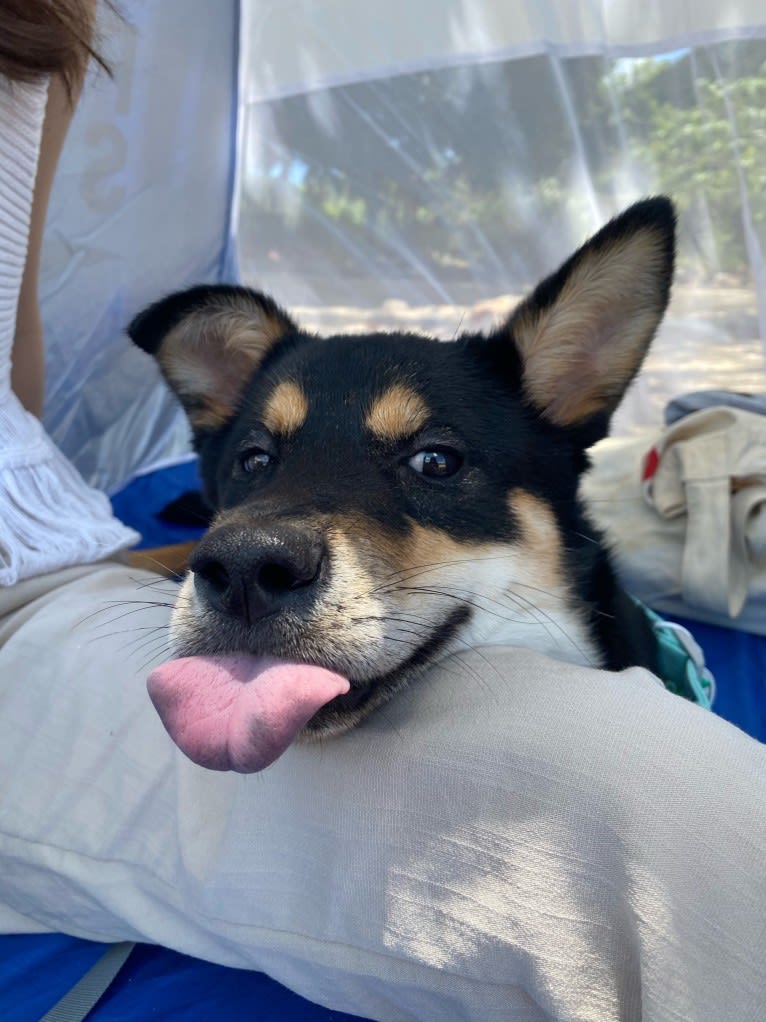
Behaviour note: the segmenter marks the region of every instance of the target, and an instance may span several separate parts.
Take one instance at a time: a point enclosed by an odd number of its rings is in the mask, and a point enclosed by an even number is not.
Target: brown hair
[[[0,0],[0,74],[11,81],[32,82],[47,74],[59,73],[63,77],[70,95],[77,87],[91,58],[108,72],[109,68],[93,47],[94,38],[95,0]]]

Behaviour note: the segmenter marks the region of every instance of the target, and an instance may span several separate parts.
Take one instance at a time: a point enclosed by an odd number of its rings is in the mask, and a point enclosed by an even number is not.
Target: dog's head
[[[611,222],[534,290],[505,323],[488,335],[464,335],[449,344],[407,333],[320,337],[306,333],[267,296],[241,287],[202,286],[170,296],[139,315],[128,329],[134,342],[154,356],[189,417],[208,499],[217,515],[193,557],[174,612],[173,635],[179,657],[268,658],[272,662],[272,689],[280,691],[279,663],[304,664],[302,687],[311,687],[311,673],[345,679],[314,696],[286,730],[321,735],[349,728],[440,655],[468,646],[497,643],[525,644],[568,660],[604,663],[603,653],[589,623],[588,582],[596,545],[576,499],[586,448],[605,433],[609,418],[638,370],[667,304],[672,274],[674,217],[670,202],[658,197],[639,203]],[[279,699],[290,702],[297,682],[291,681]]]

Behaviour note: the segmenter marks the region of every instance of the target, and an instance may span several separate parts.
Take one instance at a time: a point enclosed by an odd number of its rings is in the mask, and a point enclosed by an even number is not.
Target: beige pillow
[[[715,716],[665,692],[655,678],[639,669],[616,675],[557,663],[525,650],[496,648],[455,655],[352,733],[319,746],[293,748],[260,775],[209,773],[186,760],[170,743],[144,692],[145,663],[163,644],[168,607],[141,607],[152,592],[127,567],[91,570],[0,623],[0,806],[0,930],[53,929],[97,940],[147,940],[226,964],[262,970],[313,1001],[373,1019],[404,1020],[739,1019],[760,1017],[766,998],[766,754],[761,746]]]

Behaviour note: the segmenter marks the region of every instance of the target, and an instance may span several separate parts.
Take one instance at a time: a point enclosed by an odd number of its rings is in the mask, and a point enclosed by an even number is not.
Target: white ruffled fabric
[[[72,565],[98,561],[136,543],[140,537],[116,519],[106,496],[87,485],[77,471],[51,442],[38,420],[23,409],[13,394],[9,392],[0,401],[0,585],[9,586],[22,579]]]
[[[114,518],[107,497],[88,486],[47,435],[38,420],[26,412],[10,389],[11,358],[19,293],[27,252],[32,201],[47,94],[47,82],[27,85],[0,83],[0,586],[9,586],[21,579],[76,564],[93,563],[136,543],[139,535]]]

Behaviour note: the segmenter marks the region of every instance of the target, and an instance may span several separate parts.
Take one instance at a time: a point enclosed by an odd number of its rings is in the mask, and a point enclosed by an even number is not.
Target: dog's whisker
[[[514,591],[521,589],[526,589],[542,597],[566,604],[566,595],[511,578],[505,582],[502,589],[496,588],[502,598],[509,598]],[[449,589],[437,586],[431,587],[405,586],[400,587],[402,591],[424,592],[438,594],[449,597],[453,594],[461,595],[467,593],[471,594],[477,599],[481,597],[485,599],[490,603],[501,605],[501,599],[487,595],[475,593],[472,589],[456,587],[451,584]],[[527,605],[539,610],[539,606],[528,600]]]
[[[492,615],[502,620],[506,620],[513,623],[519,623],[521,619],[487,606],[488,604],[503,608],[500,599],[483,596],[467,589],[456,589],[450,590],[434,587],[418,586],[416,587],[405,587],[407,592],[417,593],[419,595],[431,595],[454,601]],[[510,593],[503,593],[504,598],[516,602]]]
[[[126,629],[121,629],[109,632],[101,632],[91,637],[90,642],[98,642],[106,639],[124,635],[133,634],[139,632],[145,632],[149,631],[154,633],[159,631],[166,632],[166,627],[163,625],[149,625],[145,626],[137,626]]]
[[[150,662],[160,656],[166,657],[172,654],[172,645],[165,634],[161,636],[150,636],[142,641],[135,644],[132,653],[137,656],[150,650],[149,657]]]
[[[135,552],[136,557],[140,558],[141,564],[133,564],[133,567],[138,567],[148,572],[154,570],[150,565],[159,569],[156,573],[159,577],[164,578],[166,581],[176,579],[180,581],[185,573],[186,568],[179,572],[174,566],[144,550],[139,550]],[[133,578],[137,585],[141,584],[138,579]]]
[[[152,653],[141,662],[137,667],[137,671],[145,672],[159,661],[167,660],[172,651],[166,648],[157,650]]]
[[[136,587],[141,591],[149,589],[152,592],[158,592],[163,595],[172,596],[180,592],[178,584],[173,582],[164,576],[159,576]]]
[[[354,616],[349,616],[349,625],[361,625],[373,623],[396,624],[411,626],[419,628],[427,625],[426,619],[415,616],[409,616],[398,612],[400,613],[393,613],[370,615],[366,615],[362,617]]]
[[[92,627],[100,628],[114,624],[118,621],[161,607],[172,609],[173,604],[167,603],[150,603],[126,608],[123,604],[119,603],[103,608],[99,611],[89,615],[76,623],[75,627],[79,628],[90,622]],[[97,621],[98,616],[114,612],[113,617],[101,621]]]
[[[465,310],[463,310],[453,335],[453,340],[456,339],[462,327],[465,317]]]
[[[461,654],[465,652],[478,655],[486,664],[496,674],[498,679],[502,682],[502,677],[496,667],[474,647],[472,647],[465,643],[460,643],[458,649],[453,650],[450,655],[462,665],[463,669],[468,671],[470,675],[498,701],[496,695],[492,690],[487,681],[475,667],[468,662]],[[458,676],[461,672],[451,669],[448,665],[448,661],[440,661],[438,666],[446,672]]]
[[[409,589],[417,591],[418,587],[403,584],[420,575],[429,571],[465,563],[464,561],[456,560],[439,562],[423,566],[411,575],[400,579],[395,582],[388,582],[383,586],[379,586],[370,590],[371,594],[379,593],[382,589],[392,592],[400,590],[405,591]],[[513,577],[503,581],[503,592],[507,586],[527,589],[552,599],[565,600],[565,596],[560,593],[524,582]],[[486,561],[509,559],[515,559],[513,554],[482,558]],[[453,582],[449,581],[450,589],[458,591]],[[494,588],[498,588],[497,584]]]
[[[172,611],[174,604],[167,602],[147,602],[135,607],[122,611],[111,618],[98,622],[99,617],[123,607],[122,601],[115,601],[114,603],[110,603],[77,620],[73,625],[73,629],[78,630],[86,627],[97,628],[107,627],[126,617],[143,612],[163,607]]]
[[[600,545],[598,540],[594,537],[581,532],[576,532],[575,535],[580,539],[592,545],[597,547]]]
[[[148,637],[141,635],[128,638],[115,649],[131,661],[141,655],[143,649],[155,642],[155,650],[151,655],[149,662],[159,659],[165,659],[171,651],[165,634],[156,634]],[[140,674],[145,668],[145,662],[138,661],[132,664],[135,672]],[[89,640],[89,645],[94,645],[100,641],[100,637],[95,637]]]
[[[515,605],[518,611],[525,616],[522,618],[488,607],[486,603],[502,608],[502,603],[498,598],[484,597],[469,590],[408,586],[403,588],[426,595],[432,595],[460,602],[484,613],[489,613],[501,620],[506,620],[510,623],[528,622],[530,613],[538,625],[546,631],[554,642],[558,635],[580,654],[586,663],[593,664],[593,659],[564,627],[538,604],[516,591],[516,582],[509,589],[502,592],[503,600]],[[522,587],[550,597],[554,595],[545,590],[521,584]],[[481,604],[483,598],[486,602]]]
[[[146,579],[140,579],[133,577],[132,580],[137,591],[142,591],[146,589],[152,590],[159,587],[165,587],[162,591],[174,594],[180,593],[183,577],[179,576],[169,577],[165,574],[155,573]]]
[[[457,566],[465,566],[467,562],[465,558],[457,558],[449,560],[442,560],[418,564],[398,571],[394,571],[385,576],[381,583],[369,591],[374,594],[390,585],[396,585],[429,572]],[[509,560],[513,561],[516,556],[513,552],[505,554],[484,555],[471,558],[471,563],[494,562]]]
[[[566,644],[578,652],[584,663],[590,666],[595,666],[592,656],[555,618],[541,607],[519,593],[515,593],[511,596],[521,607],[525,606],[535,615],[538,623],[554,641],[559,637],[563,638]]]
[[[422,586],[413,587],[412,591],[422,595],[432,595],[464,604],[473,608],[489,614],[501,620],[505,620],[511,623],[518,623],[525,619],[509,613],[511,609],[508,604],[514,604],[517,610],[522,609],[526,610],[537,606],[527,600],[523,601],[515,597],[511,589],[502,591],[498,596],[493,596],[477,593],[470,589],[447,589],[439,587],[431,587]]]

